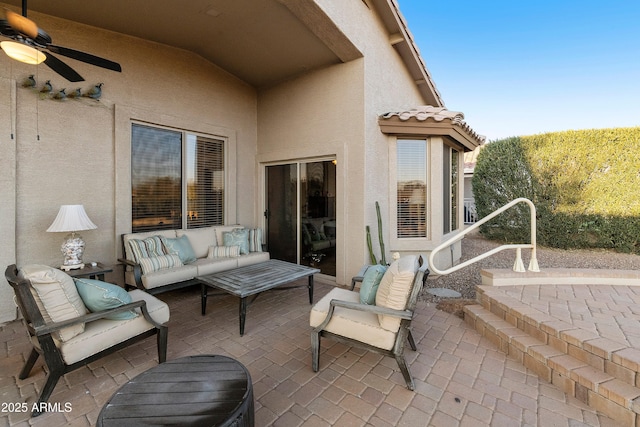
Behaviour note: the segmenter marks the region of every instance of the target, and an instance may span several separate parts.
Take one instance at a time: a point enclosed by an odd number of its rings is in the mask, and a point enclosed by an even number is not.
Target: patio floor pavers
[[[199,313],[200,289],[195,287],[159,295],[170,307],[168,359],[197,354],[221,354],[236,358],[249,369],[254,383],[256,426],[322,426],[341,425],[397,426],[408,425],[453,426],[570,425],[615,426],[614,422],[562,392],[498,350],[494,345],[454,315],[437,310],[433,304],[419,302],[412,333],[418,345],[417,353],[407,349],[407,359],[416,384],[416,391],[408,391],[394,360],[323,339],[319,373],[313,373],[311,365],[308,294],[305,287],[261,294],[259,303],[251,306],[244,337],[237,334],[237,299],[228,295],[210,297],[206,317]],[[154,338],[150,338],[65,376],[55,389],[49,402],[71,403],[71,411],[50,413],[31,419],[26,412],[0,413],[0,425],[93,426],[101,407],[122,384],[157,363]],[[24,380],[16,379],[30,348],[24,328],[18,320],[0,327],[0,402],[33,402],[44,381],[43,362],[37,363],[30,377]],[[316,302],[331,289],[331,285],[317,278],[315,297]]]

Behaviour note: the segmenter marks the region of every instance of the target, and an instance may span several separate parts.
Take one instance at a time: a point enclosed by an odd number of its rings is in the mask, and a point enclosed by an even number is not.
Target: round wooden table
[[[146,371],[124,384],[110,399],[101,410],[96,426],[178,425],[183,426],[254,426],[254,402],[251,378],[246,368],[236,360],[222,355],[195,355],[168,361]]]

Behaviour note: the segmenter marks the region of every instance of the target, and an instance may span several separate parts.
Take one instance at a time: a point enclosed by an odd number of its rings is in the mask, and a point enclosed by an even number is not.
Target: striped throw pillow
[[[256,228],[254,229],[250,229],[249,234],[249,252],[262,252],[262,232],[261,228]]]
[[[145,239],[129,239],[129,246],[134,257],[134,261],[139,263],[142,258],[156,257],[159,256],[166,255],[160,236],[152,236]]]
[[[145,244],[150,257],[166,255],[167,253],[164,248],[161,237],[157,235],[144,239]]]
[[[139,263],[142,269],[143,274],[146,274],[164,269],[184,266],[180,259],[178,255],[160,255],[162,256],[147,257],[139,259]]]
[[[208,258],[231,257],[236,257],[240,256],[240,246],[209,246]]]

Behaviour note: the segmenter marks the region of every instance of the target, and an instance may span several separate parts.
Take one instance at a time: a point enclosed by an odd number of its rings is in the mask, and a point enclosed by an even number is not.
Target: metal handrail
[[[529,199],[523,198],[517,198],[485,217],[455,236],[436,247],[429,255],[429,263],[431,271],[436,274],[443,275],[449,274],[501,251],[509,249],[516,249],[516,259],[512,270],[518,272],[525,272],[524,264],[522,260],[521,251],[524,248],[530,248],[532,252],[528,270],[535,272],[540,272],[536,255],[536,209],[534,204]],[[434,258],[436,253],[445,248],[460,240],[467,234],[498,215],[519,203],[525,203],[529,205],[531,216],[531,243],[527,244],[508,244],[500,246],[455,266],[445,270],[440,270],[435,267]]]

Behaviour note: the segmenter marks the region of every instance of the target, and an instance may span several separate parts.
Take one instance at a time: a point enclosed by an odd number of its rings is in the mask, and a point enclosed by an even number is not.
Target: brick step
[[[584,331],[562,322],[508,297],[494,299],[479,290],[476,298],[483,304],[464,306],[464,321],[503,352],[514,358],[542,378],[558,387],[565,392],[613,419],[630,426],[640,426],[640,389],[637,384],[639,360],[628,357],[633,352],[614,342],[594,336],[591,331]]]
[[[499,288],[479,286],[476,289],[476,298],[483,308],[534,338],[564,353],[574,357],[601,371],[605,372],[618,379],[632,386],[640,386],[640,350],[610,339],[603,338],[595,331],[583,329],[554,317],[501,292]]]
[[[613,285],[637,286],[640,285],[640,270],[606,269],[550,268],[546,268],[539,272],[516,272],[511,269],[485,269],[481,270],[481,275],[482,285],[496,286],[529,285],[542,285],[546,284],[563,285],[596,285],[600,284]]]

